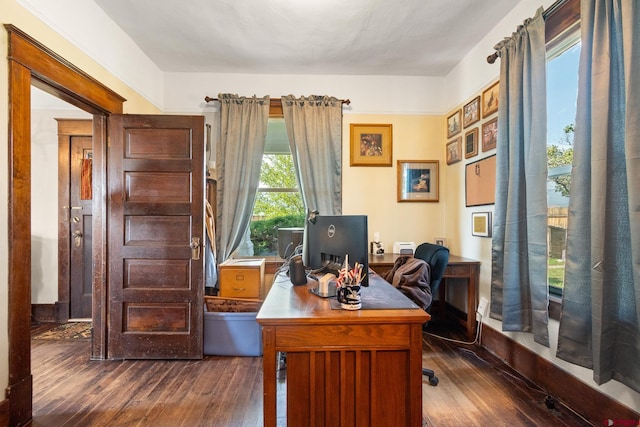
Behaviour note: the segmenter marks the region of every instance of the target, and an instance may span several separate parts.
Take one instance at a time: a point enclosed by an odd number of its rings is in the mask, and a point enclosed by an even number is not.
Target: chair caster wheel
[[[437,386],[439,382],[439,379],[435,376],[429,378],[429,384],[432,386]]]

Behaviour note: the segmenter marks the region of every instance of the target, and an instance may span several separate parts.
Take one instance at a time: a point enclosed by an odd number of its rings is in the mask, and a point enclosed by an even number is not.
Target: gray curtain
[[[338,215],[342,213],[342,182],[341,178],[342,140],[342,102],[334,97],[322,96],[313,96],[296,98],[292,95],[282,96],[282,105],[284,117],[295,169],[303,200],[306,209],[318,211],[320,215]]]
[[[512,36],[497,45],[496,49],[501,60],[496,169],[496,195],[492,247],[491,317],[501,320],[503,331],[533,332],[535,342],[549,346],[548,329],[548,303],[546,226],[547,204],[546,183],[547,177],[546,144],[546,76],[545,27],[541,7],[534,17],[525,21]]]
[[[220,263],[225,261],[239,245],[250,221],[255,201],[266,137],[270,101],[269,97],[259,98],[254,96],[250,98],[229,94],[220,94],[220,140],[216,147],[217,196],[216,232],[217,259]]]
[[[593,369],[594,381],[599,384],[615,379],[640,392],[640,309],[640,6],[638,2],[625,0],[581,0],[581,32],[582,40],[568,225],[567,258],[557,357]]]

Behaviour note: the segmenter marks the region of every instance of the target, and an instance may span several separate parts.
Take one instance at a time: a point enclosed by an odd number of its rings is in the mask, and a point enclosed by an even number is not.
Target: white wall
[[[464,105],[499,77],[500,67],[499,59],[492,65],[487,63],[486,57],[494,51],[493,47],[505,37],[509,37],[526,18],[532,17],[541,5],[546,8],[552,4],[553,0],[522,0],[487,36],[480,41],[446,78],[447,96],[447,113]],[[466,208],[464,200],[464,164],[476,160],[481,156],[448,167],[446,178],[453,188],[457,188],[451,198],[446,199],[446,217],[454,220],[446,222],[447,236],[454,236],[452,240],[461,244],[455,246],[455,253],[465,257],[480,260],[482,264],[481,269],[479,296],[490,300],[491,239],[471,236],[471,211],[493,211],[493,206]],[[576,377],[588,385],[633,409],[640,410],[640,394],[616,381],[610,381],[600,386],[596,385],[592,377],[593,371],[569,363],[555,357],[559,325],[557,321],[549,320],[550,349],[535,343],[531,334],[507,332],[503,333]],[[486,319],[485,323],[493,329],[501,331],[502,323],[493,319]],[[457,306],[464,306],[464,301],[459,293],[454,295],[449,295]],[[603,414],[603,419],[614,414]]]

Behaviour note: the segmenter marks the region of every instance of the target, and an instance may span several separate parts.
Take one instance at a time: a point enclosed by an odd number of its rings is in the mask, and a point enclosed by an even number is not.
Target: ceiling
[[[520,0],[187,0],[95,0],[98,5],[126,32],[161,70],[170,72],[281,74],[445,76]]]

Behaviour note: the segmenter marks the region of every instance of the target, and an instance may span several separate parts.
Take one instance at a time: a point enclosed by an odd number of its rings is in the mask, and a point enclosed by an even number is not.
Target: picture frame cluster
[[[499,88],[499,81],[496,81],[478,95],[474,97],[461,108],[457,109],[447,116],[446,124],[447,128],[447,143],[445,148],[446,162],[448,166],[459,162],[463,159],[469,159],[478,155],[480,151],[487,152],[496,148],[497,136],[497,116],[492,117],[498,110]]]

